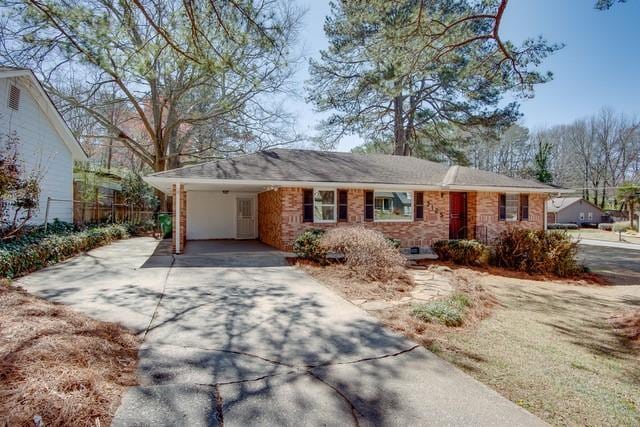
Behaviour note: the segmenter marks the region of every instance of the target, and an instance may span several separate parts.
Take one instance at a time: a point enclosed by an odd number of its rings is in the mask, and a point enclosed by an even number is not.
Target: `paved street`
[[[618,247],[611,245],[594,245],[582,243],[579,246],[579,257],[592,272],[600,274],[611,281],[614,285],[640,285],[640,251],[634,248]]]

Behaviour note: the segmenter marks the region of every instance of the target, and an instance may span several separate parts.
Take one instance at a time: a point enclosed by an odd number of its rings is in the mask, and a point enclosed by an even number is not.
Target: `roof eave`
[[[515,186],[468,185],[462,185],[458,184],[454,185],[443,186],[443,188],[453,191],[471,191],[494,192],[515,192],[538,193],[558,194],[567,193],[572,193],[573,190],[561,188],[550,187],[537,187]]]
[[[571,190],[564,189],[531,187],[477,186],[451,185],[392,184],[382,183],[352,182],[308,181],[262,180],[217,179],[205,178],[171,177],[165,177],[154,175],[150,175],[142,178],[149,184],[161,191],[170,191],[172,184],[207,184],[230,187],[251,185],[255,186],[296,187],[327,187],[347,189],[386,189],[428,191],[467,191],[500,192],[554,193],[571,192]]]

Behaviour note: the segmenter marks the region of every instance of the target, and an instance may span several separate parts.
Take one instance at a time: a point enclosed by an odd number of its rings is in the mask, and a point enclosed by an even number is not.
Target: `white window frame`
[[[592,221],[593,219],[593,212],[588,212],[587,215],[588,220]]]
[[[386,223],[391,223],[398,222],[396,223],[410,222],[414,222],[415,210],[414,208],[415,204],[414,195],[414,190],[395,190],[377,189],[373,189],[373,205],[374,209],[373,216],[373,222]],[[411,214],[411,218],[399,219],[376,219],[376,211],[375,206],[376,194],[380,192],[391,193],[395,192],[400,193],[410,193],[411,205],[410,210]]]
[[[337,223],[337,188],[313,188],[313,223]],[[333,206],[334,218],[331,220],[322,220],[316,219],[315,213],[316,211],[316,200],[315,195],[316,191],[331,192],[335,193],[333,199],[334,199]],[[318,206],[330,206],[332,205],[326,204],[321,204]]]
[[[520,193],[505,193],[505,222],[518,222],[520,218]],[[509,197],[515,197],[515,218],[509,218]]]
[[[580,212],[579,215],[579,220],[583,221],[585,216],[584,213],[585,212]]]

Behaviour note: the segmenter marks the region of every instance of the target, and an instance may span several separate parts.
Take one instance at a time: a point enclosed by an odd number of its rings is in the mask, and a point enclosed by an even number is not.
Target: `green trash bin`
[[[170,214],[163,213],[165,214],[159,214],[158,216],[158,220],[163,237],[166,238],[171,237],[172,233],[172,218]]]

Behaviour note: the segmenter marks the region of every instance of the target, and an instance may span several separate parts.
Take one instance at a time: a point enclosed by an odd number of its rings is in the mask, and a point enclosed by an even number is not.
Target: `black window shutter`
[[[520,220],[523,221],[528,221],[529,219],[529,195],[527,194],[521,194],[520,197]]]
[[[499,220],[502,221],[506,220],[506,194],[500,194],[499,197]]]
[[[364,217],[365,221],[373,221],[374,217],[374,192],[372,191],[365,191],[365,208]]]
[[[344,222],[348,221],[348,190],[338,190],[338,221]]]
[[[414,216],[414,220],[420,220],[424,219],[424,193],[422,192],[415,192],[414,201],[414,212],[415,210]]]
[[[305,189],[303,192],[303,222],[313,222],[313,190],[309,189]]]

